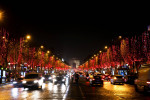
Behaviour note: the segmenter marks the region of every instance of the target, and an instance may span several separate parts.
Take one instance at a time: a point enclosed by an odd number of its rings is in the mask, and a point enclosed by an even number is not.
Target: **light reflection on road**
[[[14,98],[17,98],[19,94],[18,93],[18,88],[12,88],[11,93]]]
[[[4,86],[6,87],[0,88],[0,100],[9,100],[13,99],[18,100],[30,100],[45,99],[56,99],[58,98],[63,99],[65,94],[66,94],[67,87],[68,84],[69,86],[69,82],[67,79],[66,83],[67,85],[61,84],[57,84],[55,85],[52,83],[51,82],[45,83],[42,85],[42,89],[32,89],[24,88],[26,89],[22,88],[15,88],[11,85],[13,84],[6,86],[8,85]]]

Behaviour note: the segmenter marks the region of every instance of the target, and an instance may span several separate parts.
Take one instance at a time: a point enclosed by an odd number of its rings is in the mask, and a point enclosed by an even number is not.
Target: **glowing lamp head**
[[[48,49],[47,53],[49,54],[50,52]]]
[[[0,11],[0,22],[3,18],[3,13],[4,12]]]
[[[42,45],[41,48],[42,49],[45,47]]]
[[[105,46],[105,50],[106,49],[109,47]]]
[[[31,38],[30,34],[29,36],[28,34],[26,37],[27,40],[30,40]]]
[[[123,36],[119,36],[119,39],[123,38],[121,37]]]

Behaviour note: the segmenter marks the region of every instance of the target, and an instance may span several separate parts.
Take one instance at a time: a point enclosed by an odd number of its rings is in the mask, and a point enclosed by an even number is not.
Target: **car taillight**
[[[105,78],[105,76],[102,76],[102,78]]]
[[[93,80],[95,80],[94,78]]]
[[[112,78],[110,76],[107,78]]]
[[[148,84],[150,84],[150,81],[145,82]]]

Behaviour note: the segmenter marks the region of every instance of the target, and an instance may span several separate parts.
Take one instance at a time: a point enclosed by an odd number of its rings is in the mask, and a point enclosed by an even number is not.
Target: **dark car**
[[[56,84],[63,84],[61,83],[65,84],[66,80],[66,79],[65,75],[60,75],[62,74],[58,75],[55,75],[57,76],[53,79],[53,83]]]
[[[119,83],[120,85],[120,83],[124,84],[124,77],[121,75],[114,75],[111,79],[110,81],[112,85],[113,84]]]
[[[90,79],[90,83],[91,87],[93,85],[99,85],[103,86],[103,81],[101,76],[94,76],[93,79]]]
[[[23,86],[22,81],[24,78],[20,78],[22,77],[18,78],[14,81],[13,82],[13,86],[16,87],[22,87]]]
[[[44,78],[44,82],[48,81],[53,82],[53,79],[51,75],[45,75]]]
[[[134,80],[137,78],[133,75],[126,75],[125,78],[125,83],[130,84],[134,84]]]
[[[102,76],[103,80],[107,80],[107,81],[111,79],[111,76],[109,74],[105,74]]]

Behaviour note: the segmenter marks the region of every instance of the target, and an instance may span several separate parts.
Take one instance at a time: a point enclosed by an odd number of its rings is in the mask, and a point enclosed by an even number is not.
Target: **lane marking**
[[[67,96],[69,89],[70,85],[68,85],[68,86],[63,97],[63,100],[65,100]]]
[[[82,90],[80,86],[79,87],[80,91],[83,99],[84,97],[85,99],[85,97]]]

